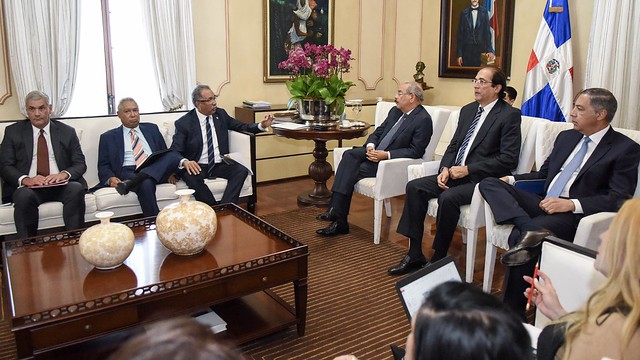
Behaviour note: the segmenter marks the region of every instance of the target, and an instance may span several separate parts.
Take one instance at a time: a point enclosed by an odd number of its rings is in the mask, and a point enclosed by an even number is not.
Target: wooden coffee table
[[[29,357],[54,349],[111,334],[156,320],[187,314],[210,305],[228,323],[226,335],[232,342],[241,343],[296,325],[299,336],[304,336],[306,319],[308,252],[307,247],[246,211],[232,204],[214,206],[218,216],[218,230],[212,242],[198,255],[184,257],[171,254],[157,239],[153,217],[124,223],[134,230],[136,242],[133,252],[121,267],[108,271],[98,271],[81,257],[78,246],[79,232],[60,233],[3,243],[4,295],[10,308],[11,324],[20,358]],[[288,304],[269,290],[273,286],[293,283],[295,304]]]

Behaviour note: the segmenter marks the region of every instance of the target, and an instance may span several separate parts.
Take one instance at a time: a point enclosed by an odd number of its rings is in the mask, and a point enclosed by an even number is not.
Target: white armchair
[[[449,117],[450,111],[446,109],[429,106],[424,106],[431,116],[433,124],[433,134],[424,154],[421,159],[398,158],[380,162],[376,177],[362,179],[354,186],[354,192],[370,197],[374,199],[374,243],[379,245],[380,239],[381,225],[383,202],[386,209],[386,213],[387,217],[391,217],[391,209],[390,198],[404,194],[407,181],[407,166],[414,164],[418,164],[426,160],[432,160],[434,155],[435,149]],[[375,126],[379,126],[386,118],[390,109],[396,104],[392,102],[379,102],[376,107]],[[337,169],[343,154],[348,148],[334,148],[334,169]]]

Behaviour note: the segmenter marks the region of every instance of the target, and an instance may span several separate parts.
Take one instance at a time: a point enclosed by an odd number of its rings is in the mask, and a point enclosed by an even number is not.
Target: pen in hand
[[[533,295],[535,288],[535,283],[538,276],[539,264],[540,263],[536,263],[534,270],[533,276],[532,277],[531,286],[525,309],[527,312],[530,308]]]

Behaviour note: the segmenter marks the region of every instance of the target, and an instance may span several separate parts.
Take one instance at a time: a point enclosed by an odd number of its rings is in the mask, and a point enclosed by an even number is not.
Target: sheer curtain
[[[79,44],[80,0],[53,0],[39,1],[5,0],[6,21],[9,49],[9,60],[20,106],[20,111],[26,115],[23,99],[29,91],[38,90],[43,91],[49,96],[53,106],[52,117],[60,117],[67,111],[70,102],[75,82]]]
[[[594,7],[589,49],[588,50],[585,88],[592,87],[602,87],[611,90],[618,100],[618,110],[613,122],[614,126],[624,128],[640,130],[640,119],[638,115],[640,111],[640,69],[637,65],[640,54],[640,43],[636,37],[640,32],[640,3],[636,0],[596,0]]]
[[[191,0],[143,0],[144,20],[148,30],[156,77],[163,106],[167,110],[175,109],[182,105],[182,109],[189,109],[193,107],[190,97],[191,91],[196,84],[195,67],[195,57]]]

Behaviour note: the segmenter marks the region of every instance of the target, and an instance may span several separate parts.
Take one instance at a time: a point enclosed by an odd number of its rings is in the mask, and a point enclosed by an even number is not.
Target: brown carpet
[[[1,290],[0,295],[0,360],[9,360],[17,358],[15,343],[15,339],[10,329],[10,324],[7,318],[9,317],[6,313],[6,305],[4,301],[4,293],[6,289],[3,288],[3,280],[1,275],[0,278],[0,288]],[[3,273],[0,271],[0,275]]]
[[[315,215],[320,211],[316,208],[305,208],[266,216],[264,219],[299,241],[309,246],[308,313],[305,337],[298,337],[295,328],[246,344],[241,348],[250,359],[331,359],[342,354],[352,354],[361,359],[387,359],[391,357],[390,344],[404,345],[410,327],[394,288],[397,278],[388,276],[385,272],[389,266],[399,261],[406,252],[401,246],[383,242],[378,245],[373,245],[373,234],[353,225],[349,234],[333,238],[324,238],[315,234],[315,229],[329,224],[315,220]],[[276,288],[276,292],[288,302],[293,305],[293,292],[290,286]]]

